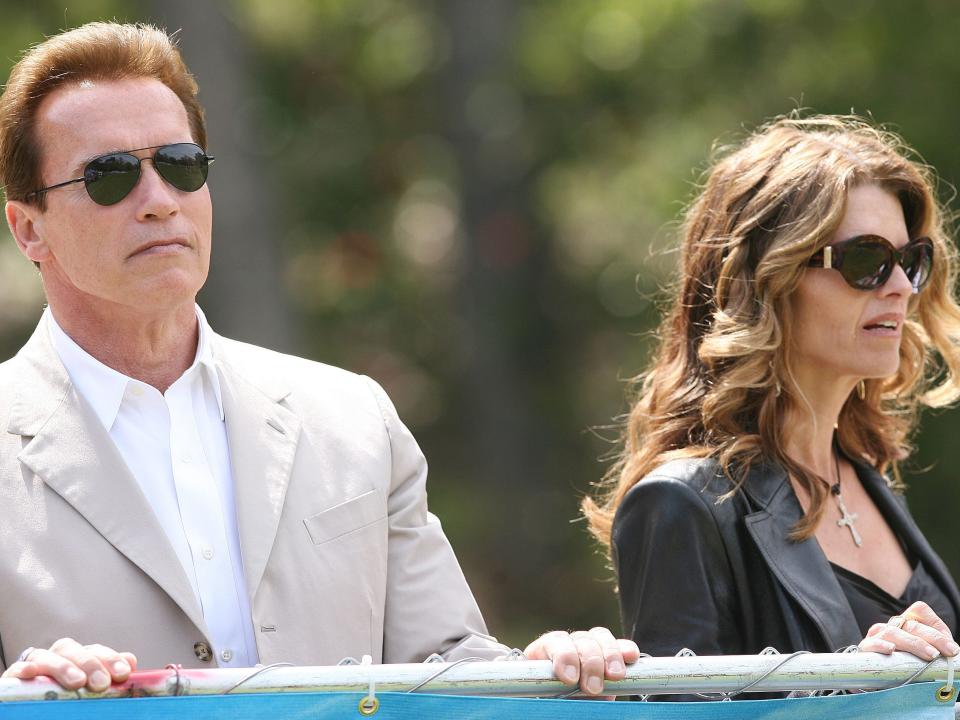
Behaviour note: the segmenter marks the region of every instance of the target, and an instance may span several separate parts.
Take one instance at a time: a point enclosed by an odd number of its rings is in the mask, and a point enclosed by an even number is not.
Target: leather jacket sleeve
[[[642,651],[655,656],[671,656],[687,647],[700,655],[738,654],[743,652],[743,638],[737,622],[738,597],[724,542],[716,520],[713,493],[705,494],[678,480],[660,476],[647,476],[628,492],[617,512],[612,530],[612,554],[618,578],[622,622],[626,634],[636,641]]]

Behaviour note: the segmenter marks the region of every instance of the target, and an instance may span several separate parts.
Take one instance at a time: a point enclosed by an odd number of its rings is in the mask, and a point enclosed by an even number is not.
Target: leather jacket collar
[[[861,639],[857,622],[825,555],[814,538],[799,542],[790,541],[789,535],[796,522],[801,518],[802,508],[783,468],[774,463],[760,463],[753,467],[742,489],[754,510],[745,517],[746,527],[771,571],[789,595],[809,616],[822,635],[827,646],[835,650],[858,643]],[[934,552],[906,509],[904,499],[891,491],[884,477],[872,467],[861,461],[847,458],[853,465],[867,492],[909,553],[921,559],[927,570],[944,590],[954,607],[960,609],[960,593],[944,564]]]

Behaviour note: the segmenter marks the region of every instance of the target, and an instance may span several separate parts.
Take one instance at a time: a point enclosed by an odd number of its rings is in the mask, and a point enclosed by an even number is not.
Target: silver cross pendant
[[[837,522],[838,527],[848,527],[851,533],[854,543],[858,548],[862,546],[862,539],[855,526],[855,522],[858,518],[858,514],[849,512],[846,507],[841,495],[836,495],[837,503],[841,512],[842,516]]]

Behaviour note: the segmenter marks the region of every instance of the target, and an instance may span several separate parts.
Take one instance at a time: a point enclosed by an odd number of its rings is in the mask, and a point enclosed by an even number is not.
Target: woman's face
[[[833,269],[807,268],[791,301],[794,345],[792,352],[797,379],[804,391],[840,386],[846,394],[860,379],[889,377],[898,370],[902,331],[912,287],[902,268],[898,264],[886,283],[874,290],[858,290],[848,285],[839,272]],[[845,215],[829,243],[833,244],[863,234],[879,235],[899,249],[910,240],[900,203],[892,193],[875,184],[865,184],[849,190]]]

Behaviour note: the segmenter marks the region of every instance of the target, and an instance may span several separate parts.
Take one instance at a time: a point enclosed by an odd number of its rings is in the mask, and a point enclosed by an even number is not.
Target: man
[[[0,651],[6,677],[50,676],[66,687],[102,690],[140,665],[241,666],[282,661],[315,666],[369,653],[377,662],[417,662],[436,651],[446,658],[501,655],[505,648],[490,637],[440,525],[426,510],[425,460],[385,394],[373,381],[337,369],[218,337],[194,302],[208,272],[212,221],[205,128],[196,85],[166,34],[148,26],[94,23],[50,38],[28,52],[13,70],[0,103],[0,178],[7,192],[6,217],[19,249],[39,267],[49,305],[33,336],[16,357],[0,365],[0,519]],[[595,695],[639,655],[636,646],[597,627],[588,633],[547,633],[529,646],[528,657],[553,659],[558,677]]]

